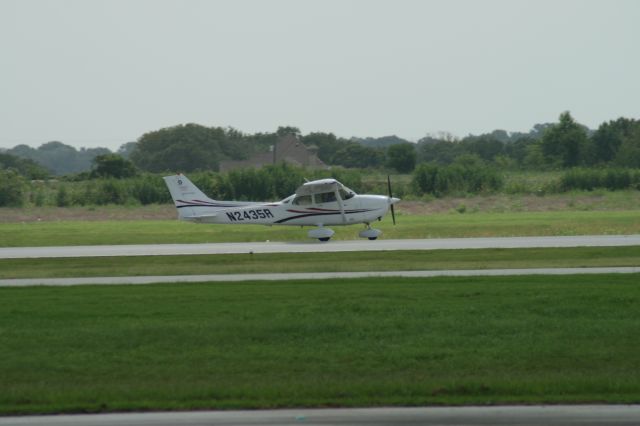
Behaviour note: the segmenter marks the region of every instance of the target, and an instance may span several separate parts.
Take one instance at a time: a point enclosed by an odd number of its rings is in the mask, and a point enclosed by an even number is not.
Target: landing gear
[[[372,228],[371,227],[369,223],[366,223],[366,229],[362,231],[360,231],[359,236],[362,238],[367,238],[370,240],[375,240],[383,233],[380,230]]]
[[[320,226],[317,228],[313,229],[308,232],[308,237],[311,238],[315,238],[323,242],[329,241],[330,238],[334,235],[334,231],[331,229]]]

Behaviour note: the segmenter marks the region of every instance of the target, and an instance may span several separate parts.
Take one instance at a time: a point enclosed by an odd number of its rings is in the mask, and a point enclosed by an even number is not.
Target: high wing
[[[330,192],[333,192],[343,187],[339,182],[334,179],[324,179],[308,182],[307,182],[296,189],[296,195],[307,195]]]

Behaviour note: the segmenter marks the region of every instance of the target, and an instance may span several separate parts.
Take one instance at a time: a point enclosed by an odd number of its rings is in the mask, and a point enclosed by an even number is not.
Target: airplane
[[[308,233],[308,237],[326,242],[334,235],[334,231],[326,226],[331,225],[338,226],[356,224],[364,224],[366,228],[359,233],[359,237],[375,240],[383,233],[379,230],[370,227],[371,222],[382,219],[389,209],[395,226],[394,204],[401,200],[392,196],[390,178],[387,179],[389,196],[377,195],[359,195],[334,179],[324,179],[307,182],[298,187],[294,194],[278,202],[255,202],[219,201],[209,198],[183,174],[163,177],[170,192],[178,213],[178,219],[197,223],[218,224],[248,224],[306,226],[314,226]]]

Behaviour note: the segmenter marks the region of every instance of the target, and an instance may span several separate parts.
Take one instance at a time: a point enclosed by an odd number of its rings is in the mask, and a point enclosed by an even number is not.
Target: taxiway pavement
[[[185,244],[112,245],[88,246],[22,247],[0,247],[0,259],[19,258],[89,257],[110,256],[177,255],[259,253],[297,253],[400,250],[470,249],[503,248],[583,247],[606,246],[631,246],[640,245],[640,235],[596,235],[589,236],[508,237],[486,238],[457,238],[380,240],[372,241],[366,240],[332,241],[323,243],[311,240],[304,242],[257,242],[235,243]]]
[[[620,273],[640,273],[640,267],[594,267],[592,268],[543,268],[509,269],[448,270],[394,271],[331,272],[293,273],[225,274],[199,275],[153,276],[93,277],[0,279],[0,287],[56,286],[97,285],[136,285],[166,283],[221,282],[254,281],[272,281],[351,278],[380,277],[431,277],[454,276],[462,277],[481,276],[550,275],[597,274]]]
[[[322,426],[333,425],[339,426],[354,425],[439,425],[445,426],[504,425],[526,426],[571,425],[638,425],[640,421],[640,405],[556,405],[548,406],[426,407],[391,408],[297,409],[237,411],[211,411],[68,415],[9,417],[0,417],[0,426],[84,425],[91,426],[142,426],[157,425],[198,426],[213,425],[224,426],[289,425]]]

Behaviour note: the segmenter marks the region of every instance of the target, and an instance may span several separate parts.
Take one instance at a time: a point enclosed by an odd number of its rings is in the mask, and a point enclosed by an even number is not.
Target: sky
[[[226,1],[170,0],[0,0],[0,147],[9,148],[20,143],[36,147],[53,139],[78,147],[106,147],[113,150],[151,130],[186,123],[235,128],[247,133],[275,131],[278,126],[296,126],[305,134],[317,131],[332,132],[341,137],[379,137],[394,134],[414,141],[426,135],[446,131],[459,137],[501,129],[526,132],[536,123],[555,122],[562,111],[569,110],[576,120],[592,128],[617,117],[640,118],[640,1],[630,0],[387,0],[232,0]]]

